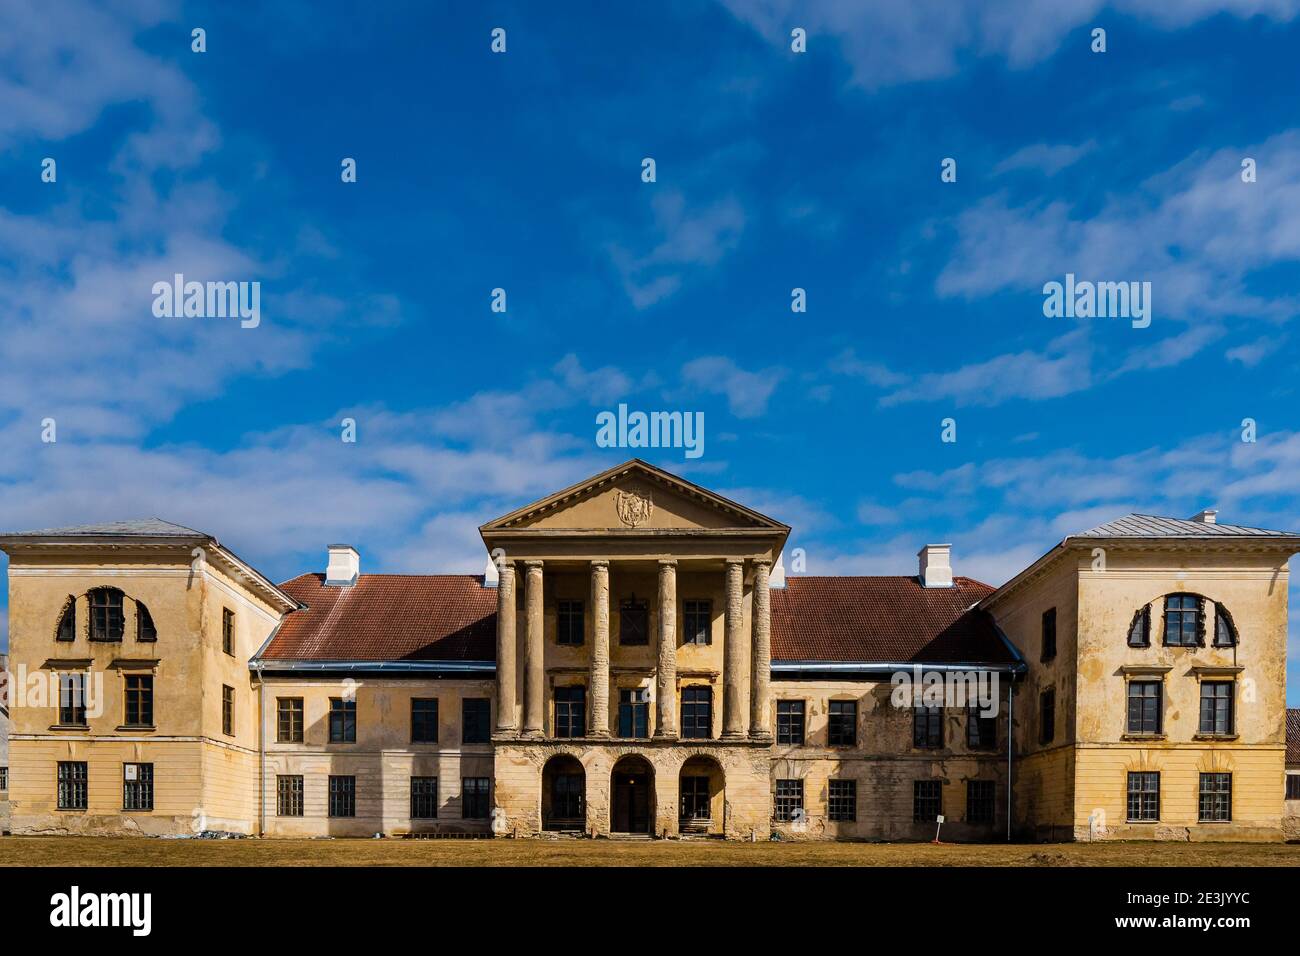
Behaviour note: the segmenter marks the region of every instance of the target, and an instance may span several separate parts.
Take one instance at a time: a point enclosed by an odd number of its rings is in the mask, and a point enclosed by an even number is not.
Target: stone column
[[[592,560],[591,565],[591,608],[593,632],[590,671],[591,724],[589,733],[593,736],[604,737],[610,736],[609,705],[610,663],[609,654],[609,565],[607,560]]]
[[[658,613],[657,709],[655,737],[674,738],[678,737],[676,675],[676,560],[667,559],[659,561],[658,590],[659,594]]]
[[[544,652],[543,627],[543,562],[539,560],[525,561],[527,571],[525,596],[526,612],[525,679],[525,701],[524,734],[530,736],[539,736],[543,734],[545,709],[543,656]]]
[[[767,738],[771,736],[770,717],[770,678],[771,656],[770,638],[771,632],[769,574],[771,565],[768,560],[754,561],[751,681],[751,703],[750,736],[756,738]]]
[[[496,674],[497,690],[497,717],[496,726],[498,734],[512,734],[517,730],[516,695],[516,648],[517,642],[516,613],[515,569],[512,562],[501,560],[499,564],[499,575],[497,609]]]
[[[742,683],[742,675],[747,652],[743,622],[743,588],[744,566],[743,559],[727,559],[725,577],[725,601],[724,694],[724,709],[723,738],[734,738],[745,736],[744,697]]]

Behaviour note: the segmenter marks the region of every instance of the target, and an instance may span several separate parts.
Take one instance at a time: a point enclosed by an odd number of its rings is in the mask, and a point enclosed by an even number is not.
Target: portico
[[[480,530],[498,573],[497,653],[498,703],[493,741],[498,755],[496,804],[530,833],[543,827],[541,769],[560,747],[586,768],[588,830],[608,833],[613,817],[596,805],[609,794],[614,762],[635,755],[651,769],[655,833],[678,831],[680,763],[703,746],[727,780],[728,806],[739,806],[747,777],[766,808],[768,765],[743,755],[771,744],[769,576],[789,532],[788,527],[636,460],[483,526]],[[744,827],[768,827],[765,808]]]

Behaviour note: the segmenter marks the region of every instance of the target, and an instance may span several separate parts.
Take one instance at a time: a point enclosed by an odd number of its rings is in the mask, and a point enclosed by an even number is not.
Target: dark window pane
[[[997,720],[996,715],[987,717],[982,715],[982,710],[977,706],[973,706],[968,710],[967,723],[967,744],[971,749],[984,750],[997,749]]]
[[[649,694],[647,689],[640,688],[620,689],[619,706],[619,736],[623,738],[648,738]]]
[[[967,780],[967,791],[966,822],[974,824],[987,824],[993,822],[995,806],[995,782],[984,780]]]
[[[410,814],[413,819],[436,819],[438,806],[438,777],[418,777],[412,776],[410,780],[411,786],[411,809]]]
[[[462,743],[469,744],[478,744],[490,742],[490,701],[486,698],[464,698],[462,704]]]
[[[681,737],[688,739],[703,739],[712,737],[712,693],[709,687],[691,686],[682,689],[681,716]]]
[[[777,702],[777,743],[798,745],[804,743],[804,701],[797,701],[782,700]]]
[[[916,780],[914,784],[914,822],[923,823],[934,823],[941,810],[941,782],[937,780]]]
[[[1233,733],[1233,683],[1229,681],[1216,681],[1201,683],[1199,732],[1202,734],[1229,735]]]
[[[462,817],[468,819],[487,819],[489,815],[490,778],[483,777],[479,778],[462,778]]]
[[[1129,734],[1160,734],[1162,724],[1162,683],[1158,681],[1131,681],[1128,686],[1128,716],[1127,729]]]
[[[59,724],[66,726],[86,726],[86,716],[85,675],[80,673],[60,675],[59,712]]]
[[[568,738],[585,736],[585,688],[581,686],[569,686],[555,688],[555,736]]]
[[[75,599],[69,595],[59,621],[56,638],[60,641],[74,641],[76,637],[76,627],[75,622],[76,618]]]
[[[1159,772],[1129,772],[1127,776],[1128,785],[1127,798],[1127,817],[1129,822],[1155,822],[1159,820]]]
[[[683,644],[707,645],[711,644],[712,604],[711,600],[685,600],[683,604]]]
[[[304,719],[303,698],[277,698],[277,742],[284,743],[303,743]]]
[[[1199,822],[1231,822],[1232,774],[1227,772],[1213,772],[1200,774],[1199,803]]]
[[[356,777],[349,775],[330,775],[328,779],[328,794],[329,798],[328,813],[330,817],[354,817],[356,813]]]
[[[356,699],[331,698],[330,702],[329,727],[329,742],[356,742]]]
[[[433,743],[438,741],[438,700],[434,698],[412,698],[411,703],[411,741],[418,743]]]
[[[129,726],[153,726],[153,677],[149,675],[128,675],[125,679],[125,716],[124,723]]]
[[[74,762],[59,762],[57,768],[57,782],[58,786],[57,799],[58,810],[86,810],[88,803],[88,766],[86,762],[72,761]]]
[[[619,642],[623,645],[648,645],[648,607],[647,602],[630,599],[620,603]]]
[[[136,601],[137,617],[137,640],[141,642],[155,642],[157,638],[157,631],[147,607],[143,603]]]
[[[828,784],[828,820],[842,822],[851,822],[856,820],[856,813],[857,793],[855,780],[830,780]]]
[[[124,629],[123,592],[114,588],[98,588],[89,592],[90,622],[90,639],[97,641],[122,641]]]
[[[776,791],[774,801],[774,820],[782,822],[789,822],[793,817],[794,811],[804,809],[804,784],[802,779],[779,779],[776,783]]]
[[[134,811],[148,811],[153,809],[154,803],[153,776],[153,763],[129,763],[124,765],[124,774],[123,809]]]
[[[303,777],[299,775],[277,775],[277,815],[302,817],[304,812],[304,792]]]
[[[562,600],[557,603],[557,643],[561,645],[578,646],[584,644],[584,602],[571,600]]]
[[[857,746],[857,701],[849,701],[831,700],[828,709],[828,745],[833,746]]]
[[[1056,655],[1056,608],[1051,608],[1043,613],[1042,617],[1041,638],[1041,660],[1046,661],[1052,660]]]
[[[943,711],[941,707],[922,707],[914,710],[914,747],[926,749],[936,749],[943,747]]]

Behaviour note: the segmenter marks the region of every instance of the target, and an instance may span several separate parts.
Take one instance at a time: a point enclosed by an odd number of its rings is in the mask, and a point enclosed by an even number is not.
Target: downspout
[[[258,741],[259,763],[259,823],[258,834],[260,839],[265,836],[266,774],[265,767],[265,728],[266,718],[264,704],[264,685],[262,673],[262,664],[260,660],[255,664],[258,680]]]
[[[1014,686],[1014,677],[1008,684],[1007,759],[1007,827],[1006,836],[1007,842],[1011,842],[1012,828],[1013,771],[1014,726],[1013,721]]]

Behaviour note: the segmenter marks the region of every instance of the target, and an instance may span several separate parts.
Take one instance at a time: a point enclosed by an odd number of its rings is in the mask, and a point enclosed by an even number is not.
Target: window
[[[470,777],[462,779],[462,817],[466,819],[487,819],[489,815],[490,778],[484,777]]]
[[[1056,654],[1056,609],[1052,608],[1043,612],[1041,628],[1041,661],[1049,661],[1055,658]]]
[[[94,641],[122,641],[124,631],[123,593],[115,588],[98,588],[90,591],[88,596],[90,611],[90,639]]]
[[[438,727],[438,700],[434,698],[412,698],[411,703],[411,741],[415,743],[435,743],[439,740]]]
[[[1201,683],[1199,733],[1203,735],[1231,735],[1233,731],[1233,683],[1229,681],[1215,681]]]
[[[679,817],[682,821],[707,820],[711,819],[711,805],[708,776],[690,775],[680,777],[680,804]]]
[[[684,600],[683,605],[683,625],[684,631],[683,644],[707,645],[711,644],[712,604],[711,600]]]
[[[302,743],[304,738],[304,711],[303,698],[277,698],[277,743]]]
[[[988,824],[993,822],[994,816],[995,790],[995,782],[986,780],[967,780],[966,822],[973,824]]]
[[[857,701],[831,700],[828,706],[828,745],[833,746],[857,746]]]
[[[1146,605],[1136,611],[1130,625],[1128,643],[1129,647],[1148,647],[1150,643],[1150,606]]]
[[[61,762],[57,766],[57,805],[59,810],[87,810],[88,788],[88,766],[86,762]]]
[[[0,766],[0,792],[8,791],[8,768],[5,766]]]
[[[632,688],[619,690],[618,735],[623,738],[648,738],[649,692],[648,688]]]
[[[222,633],[222,645],[224,653],[233,656],[235,652],[234,648],[235,644],[235,616],[233,611],[227,608],[223,608]]]
[[[1231,822],[1231,808],[1232,774],[1227,772],[1199,773],[1200,786],[1199,793],[1199,822]]]
[[[1221,604],[1215,603],[1215,627],[1214,646],[1219,647],[1235,646],[1238,642],[1237,632],[1230,612]]]
[[[304,792],[303,777],[299,775],[277,775],[277,815],[285,817],[300,817],[304,815]]]
[[[837,822],[852,822],[856,820],[856,780],[830,780],[828,784],[828,819]]]
[[[60,617],[56,635],[58,641],[70,642],[75,640],[76,634],[75,619],[76,621],[75,598],[68,596],[65,605]]]
[[[705,739],[712,737],[712,688],[701,686],[689,686],[682,689],[681,720],[681,737],[685,739]]]
[[[941,707],[922,707],[914,710],[914,747],[929,749],[941,748],[943,744],[943,730],[942,721],[943,711]]]
[[[1285,796],[1285,800],[1300,800],[1300,774],[1291,774],[1286,777]]]
[[[557,820],[582,820],[585,816],[583,807],[585,778],[582,774],[559,773],[553,777],[551,791],[551,817]]]
[[[646,601],[637,601],[634,597],[620,602],[619,641],[621,645],[648,645],[648,606]]]
[[[124,763],[123,802],[123,809],[129,811],[152,811],[154,806],[153,775],[153,763],[148,763]]]
[[[1127,730],[1128,734],[1160,734],[1162,726],[1162,683],[1158,681],[1131,681],[1128,685],[1128,709]]]
[[[914,822],[923,823],[934,823],[941,810],[941,781],[935,780],[916,780],[914,784]]]
[[[157,631],[148,609],[142,602],[136,601],[136,615],[137,633],[136,638],[138,642],[155,642],[157,638]]]
[[[557,643],[561,645],[579,646],[584,643],[584,602],[571,600],[560,600],[557,606]]]
[[[438,777],[414,776],[410,778],[410,815],[412,819],[436,819],[438,806]]]
[[[352,817],[356,816],[355,807],[355,789],[356,777],[349,775],[328,775],[328,816],[333,817]]]
[[[125,676],[125,726],[153,726],[153,676],[133,674]]]
[[[980,706],[973,703],[968,709],[967,722],[967,744],[970,749],[977,750],[991,750],[997,748],[997,720],[996,713],[992,716],[983,716]]]
[[[1159,820],[1159,772],[1128,772],[1127,813],[1129,822],[1152,822]]]
[[[1165,631],[1164,644],[1168,646],[1195,646],[1203,644],[1203,618],[1201,610],[1201,599],[1196,596],[1188,594],[1170,594],[1165,598]]]
[[[59,725],[86,727],[85,674],[81,673],[60,675],[59,716]]]
[[[481,744],[490,742],[490,701],[486,698],[464,698],[462,702],[462,744]]]
[[[777,702],[777,742],[785,744],[804,744],[804,701],[781,700]]]
[[[585,687],[580,686],[555,687],[555,736],[568,738],[585,736]]]
[[[222,685],[222,730],[225,735],[234,736],[234,690],[231,686]]]
[[[778,779],[776,783],[776,790],[774,804],[774,817],[776,821],[787,822],[793,819],[796,810],[802,810],[804,806],[804,784],[802,779]]]
[[[356,699],[330,698],[329,727],[329,739],[330,743],[339,742],[356,742]]]
[[[1044,744],[1052,743],[1055,735],[1055,693],[1054,688],[1050,688],[1040,693],[1039,730],[1039,743]]]

